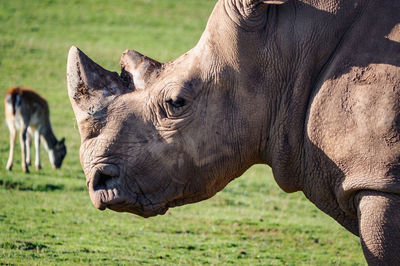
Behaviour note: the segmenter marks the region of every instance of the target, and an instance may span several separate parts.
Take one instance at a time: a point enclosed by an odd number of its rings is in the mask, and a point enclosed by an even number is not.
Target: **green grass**
[[[161,61],[171,60],[193,47],[199,38],[214,4],[214,0],[111,1],[11,0],[1,0],[0,5],[0,88],[3,95],[10,86],[22,85],[34,88],[48,99],[51,111],[51,120],[57,137],[65,136],[68,152],[62,170],[52,171],[46,154],[42,152],[44,170],[37,172],[32,168],[31,174],[22,174],[18,147],[15,153],[14,172],[4,171],[8,154],[8,131],[4,122],[0,124],[0,244],[0,263],[24,265],[85,264],[262,264],[273,265],[354,265],[365,264],[358,238],[347,232],[305,199],[301,193],[285,194],[277,186],[268,167],[259,165],[252,168],[211,199],[203,202],[172,209],[166,215],[147,219],[129,214],[109,211],[100,212],[92,206],[85,185],[85,180],[79,161],[78,153],[80,141],[66,89],[66,57],[70,45],[77,45],[97,62],[109,69],[119,71],[119,59],[122,52],[129,47]],[[4,111],[1,107],[0,114],[4,118]]]

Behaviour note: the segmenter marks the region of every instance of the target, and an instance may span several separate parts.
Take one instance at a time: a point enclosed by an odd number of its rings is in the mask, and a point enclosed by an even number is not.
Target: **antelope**
[[[35,151],[35,166],[36,170],[41,170],[40,149],[40,141],[43,140],[45,148],[48,153],[49,159],[53,169],[60,168],[63,160],[66,154],[65,137],[58,141],[52,129],[49,117],[49,109],[47,101],[31,89],[24,87],[13,87],[8,90],[4,99],[5,105],[5,119],[10,132],[10,147],[9,156],[6,169],[11,171],[13,166],[13,156],[17,130],[19,131],[22,170],[27,173],[29,172],[29,166],[31,163],[30,149],[32,136],[34,137]]]

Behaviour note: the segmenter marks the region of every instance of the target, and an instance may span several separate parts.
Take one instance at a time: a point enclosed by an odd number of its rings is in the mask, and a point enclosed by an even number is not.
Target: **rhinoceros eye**
[[[166,101],[170,106],[174,108],[178,108],[182,107],[186,105],[186,103],[185,99],[181,98],[182,97],[178,97],[175,99],[170,99]]]

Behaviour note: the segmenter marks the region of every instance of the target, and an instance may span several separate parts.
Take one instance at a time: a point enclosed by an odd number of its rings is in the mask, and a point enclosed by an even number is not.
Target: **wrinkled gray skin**
[[[76,115],[82,142],[80,155],[92,202],[97,208],[131,212],[146,217],[165,213],[168,208],[207,199],[219,191],[253,164],[264,163],[272,167],[276,181],[287,192],[301,191],[317,206],[353,233],[360,236],[365,256],[370,264],[400,264],[400,75],[400,1],[388,0],[291,0],[281,5],[279,1],[235,0],[219,0],[198,43],[191,51],[168,63],[159,63],[132,50],[125,51],[121,60],[122,72],[120,76],[103,69],[75,47],[71,48],[68,59],[68,83],[70,99]]]

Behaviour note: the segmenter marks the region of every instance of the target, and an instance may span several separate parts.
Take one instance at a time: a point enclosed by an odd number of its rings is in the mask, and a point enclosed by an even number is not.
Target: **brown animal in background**
[[[32,90],[24,87],[16,87],[9,89],[5,97],[5,117],[10,133],[10,150],[6,170],[12,170],[13,164],[13,154],[16,136],[16,131],[19,130],[20,134],[21,158],[22,168],[24,172],[29,172],[28,166],[31,162],[30,150],[31,140],[31,135],[34,135],[35,151],[35,166],[37,170],[41,169],[40,152],[40,140],[42,136],[50,161],[53,168],[60,168],[63,160],[66,154],[66,148],[64,143],[65,137],[60,142],[56,139],[51,126],[49,116],[49,108],[45,99]]]
[[[212,196],[254,164],[263,163],[270,165],[279,186],[287,192],[300,191],[318,207],[354,234],[359,235],[368,264],[400,265],[400,0],[219,0],[197,45],[178,59],[162,64],[129,49],[121,58],[122,75],[103,69],[74,46],[70,50],[68,61],[68,83],[70,99],[76,116],[82,140],[80,158],[87,180],[91,200],[97,208],[132,212],[146,217],[165,213],[169,208],[206,199]]]

